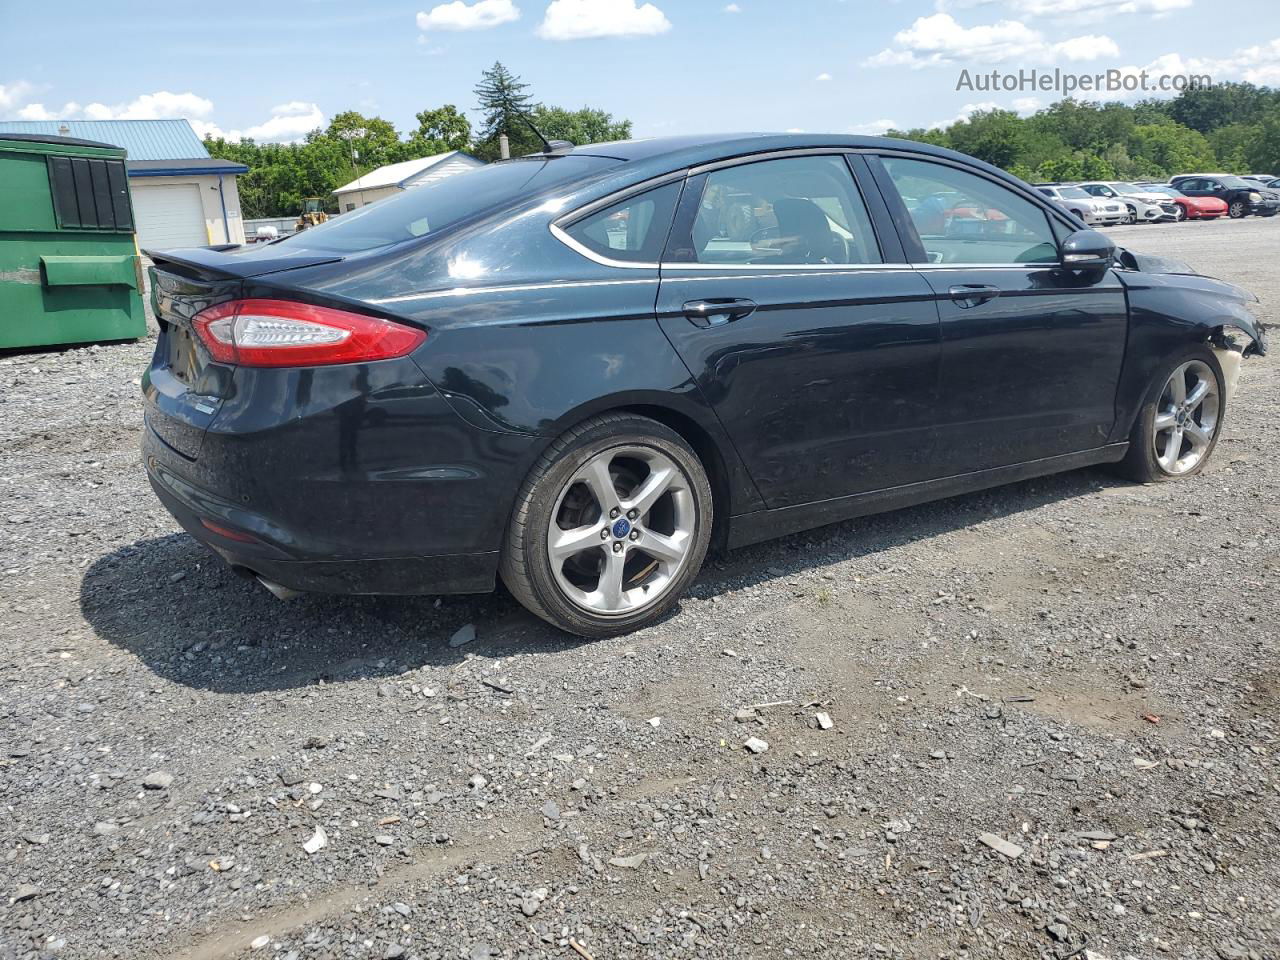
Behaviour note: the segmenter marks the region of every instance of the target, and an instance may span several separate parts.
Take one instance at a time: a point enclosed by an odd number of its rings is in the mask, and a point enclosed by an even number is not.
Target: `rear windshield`
[[[610,158],[590,156],[564,156],[547,159],[521,159],[484,166],[426,185],[410,188],[401,193],[335,217],[278,243],[325,251],[354,253],[421,237],[502,204],[538,194],[558,186],[593,175],[620,161]]]

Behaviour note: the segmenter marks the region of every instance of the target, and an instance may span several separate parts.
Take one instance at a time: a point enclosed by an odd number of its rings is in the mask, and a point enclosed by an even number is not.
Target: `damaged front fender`
[[[1230,283],[1189,272],[1147,272],[1156,265],[1155,258],[1126,256],[1116,273],[1126,288],[1130,321],[1111,440],[1116,443],[1126,438],[1143,399],[1157,378],[1166,375],[1170,365],[1186,354],[1188,344],[1202,343],[1213,349],[1223,371],[1229,398],[1234,389],[1243,358],[1266,353],[1266,327],[1250,310],[1258,299],[1247,291]],[[1161,267],[1173,267],[1171,263],[1161,262]]]

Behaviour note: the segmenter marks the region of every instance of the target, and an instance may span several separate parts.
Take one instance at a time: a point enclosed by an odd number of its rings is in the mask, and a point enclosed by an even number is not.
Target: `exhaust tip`
[[[302,595],[302,592],[284,586],[257,574],[256,578],[260,584],[276,597],[283,601],[288,601],[296,598]]]

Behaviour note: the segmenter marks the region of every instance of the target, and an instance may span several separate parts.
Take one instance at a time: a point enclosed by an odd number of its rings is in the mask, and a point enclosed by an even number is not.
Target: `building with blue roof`
[[[126,161],[139,244],[144,250],[245,242],[236,177],[249,171],[245,165],[211,157],[197,134],[186,119],[159,119],[155,120],[92,120],[0,121],[0,137],[7,133],[63,136],[115,145],[128,151]]]

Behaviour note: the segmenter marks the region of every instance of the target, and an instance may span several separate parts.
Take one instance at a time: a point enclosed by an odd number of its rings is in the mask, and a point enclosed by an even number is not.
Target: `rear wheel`
[[[1159,481],[1194,475],[1202,470],[1216,446],[1225,414],[1225,391],[1222,370],[1215,356],[1206,348],[1197,348],[1183,356],[1153,387],[1140,411],[1130,435],[1130,447],[1120,466],[1125,475],[1140,482]]]
[[[1243,218],[1246,214],[1246,206],[1243,201],[1237,200],[1229,203],[1228,210],[1228,216],[1233,219]]]
[[[613,636],[648,626],[667,613],[696,577],[707,551],[713,514],[712,495],[707,475],[696,453],[674,430],[648,418],[631,414],[607,414],[587,420],[555,441],[533,470],[519,494],[504,546],[500,570],[506,587],[528,610],[568,632],[589,637]]]

